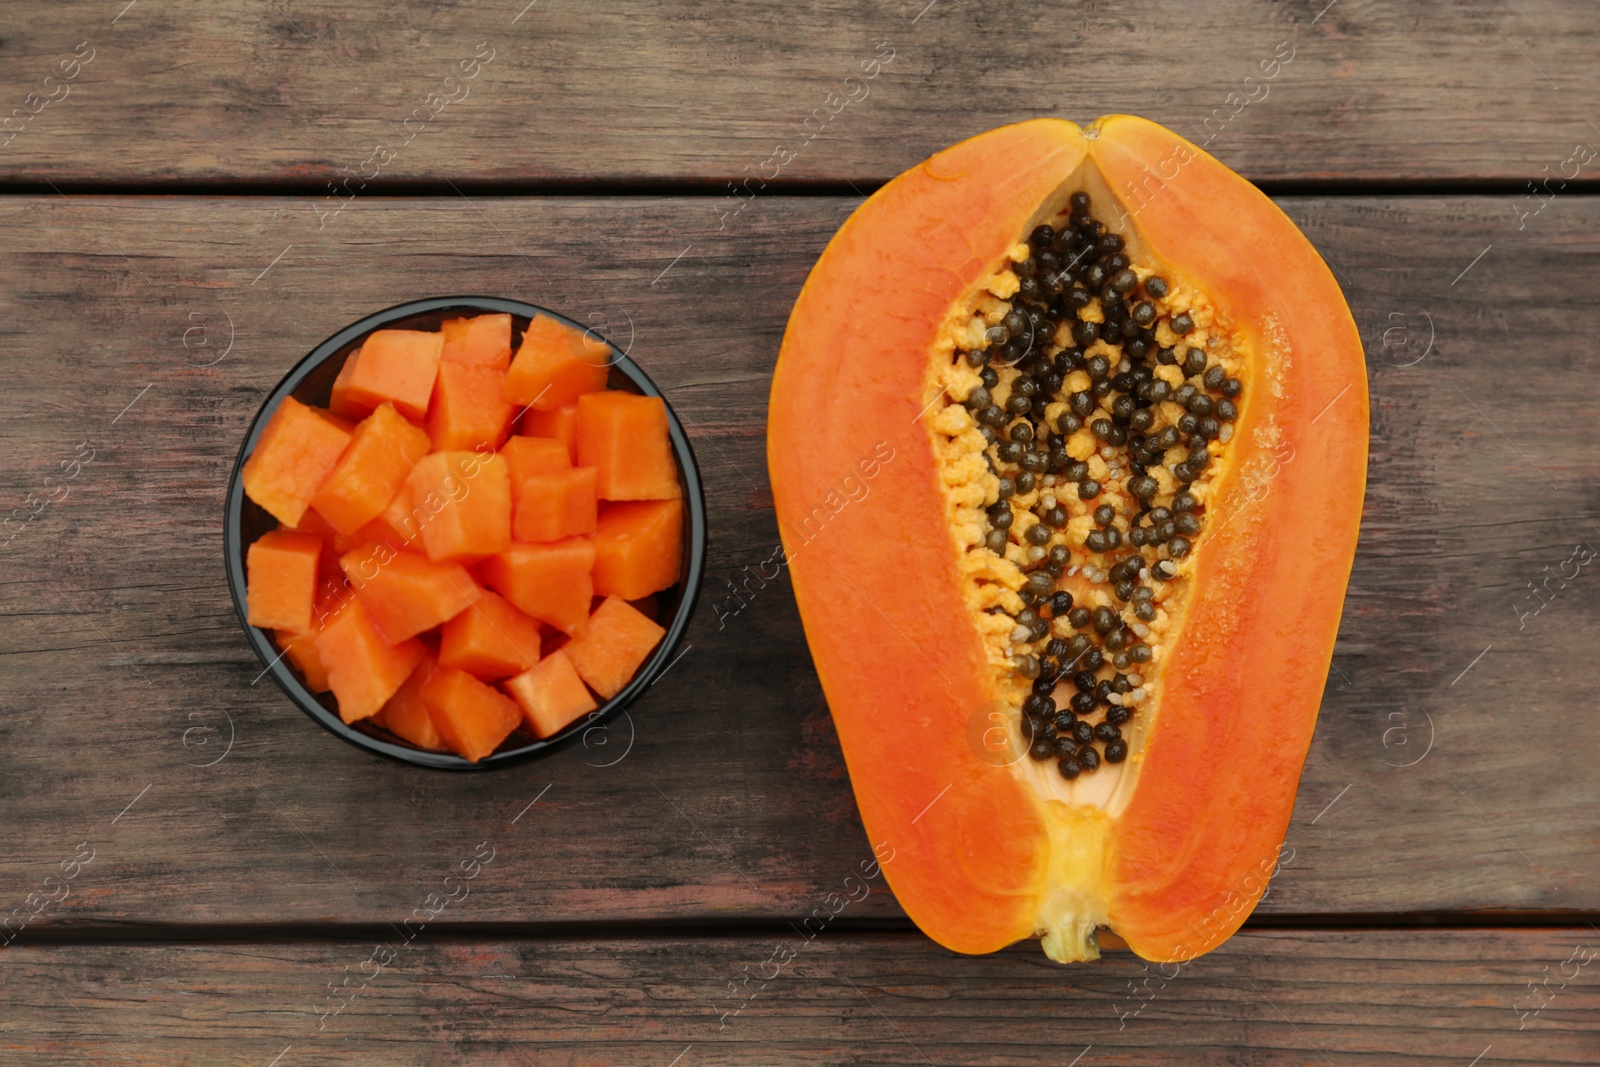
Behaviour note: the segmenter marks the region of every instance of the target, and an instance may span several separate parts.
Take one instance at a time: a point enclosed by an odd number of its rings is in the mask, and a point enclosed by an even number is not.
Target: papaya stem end
[[[1083,962],[1099,959],[1100,955],[1096,932],[1096,924],[1090,920],[1064,921],[1045,933],[1042,939],[1042,947],[1048,958],[1059,963]]]

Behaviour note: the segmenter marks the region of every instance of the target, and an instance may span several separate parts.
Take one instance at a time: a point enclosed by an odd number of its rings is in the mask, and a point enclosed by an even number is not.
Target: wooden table
[[[1600,1061],[1600,735],[1600,575],[1545,582],[1580,546],[1600,545],[1598,198],[1600,21],[1580,0],[1020,3],[575,3],[553,0],[357,5],[326,0],[73,0],[0,11],[0,79],[14,117],[0,155],[0,499],[17,508],[78,459],[77,474],[0,551],[0,912],[30,917],[0,958],[0,1062],[183,1064],[446,1063],[563,1064],[1574,1064]],[[1187,134],[1275,195],[1336,270],[1368,346],[1373,412],[1371,486],[1343,625],[1281,872],[1247,927],[1219,950],[1174,972],[1112,950],[1098,965],[1057,968],[1031,943],[978,959],[948,954],[915,932],[880,881],[775,975],[765,962],[869,853],[787,583],[770,583],[733,616],[725,590],[777,544],[762,448],[767,385],[788,309],[815,255],[865,193],[940,147],[992,126],[1045,113],[1080,119],[1118,110],[1146,114]],[[426,773],[361,755],[313,726],[259,672],[223,587],[222,495],[243,431],[267,391],[313,344],[372,309],[442,292],[501,294],[549,305],[599,326],[650,371],[691,429],[711,512],[710,571],[682,658],[629,716],[585,747],[493,776]],[[464,896],[440,906],[444,878],[470,857],[492,856]],[[400,923],[437,911],[414,938]],[[1275,78],[1244,80],[1276,55]]]

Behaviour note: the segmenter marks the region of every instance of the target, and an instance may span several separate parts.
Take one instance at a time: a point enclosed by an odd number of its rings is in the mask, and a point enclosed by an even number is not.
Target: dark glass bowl
[[[339,716],[332,695],[311,693],[299,673],[280,652],[270,632],[248,624],[245,559],[248,546],[263,533],[278,527],[275,519],[244,495],[241,471],[267,422],[286,395],[312,406],[327,406],[334,380],[347,359],[371,332],[384,328],[436,330],[444,319],[483,313],[510,312],[518,336],[534,315],[548,315],[581,331],[584,327],[554,312],[523,302],[496,298],[463,296],[426,299],[398,305],[354,322],[317,346],[282,379],[253,418],[236,461],[228,488],[224,526],[224,552],[230,592],[247,639],[266,669],[291,700],[315,722],[349,743],[376,754],[420,766],[456,770],[484,770],[503,767],[552,751],[606,724],[641,695],[668,666],[688,624],[703,574],[707,539],[705,506],[697,467],[689,441],[668,403],[669,433],[683,491],[685,509],[683,562],[677,584],[655,595],[666,634],[627,686],[613,698],[551,738],[537,739],[520,726],[495,753],[475,763],[453,754],[422,750],[365,721],[345,725]],[[610,387],[649,396],[662,395],[649,378],[622,351],[611,345]]]

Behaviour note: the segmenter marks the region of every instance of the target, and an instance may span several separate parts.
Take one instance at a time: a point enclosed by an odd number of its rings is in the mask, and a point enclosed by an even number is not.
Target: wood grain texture
[[[1149,1065],[1229,1064],[1438,1065],[1592,1063],[1600,1044],[1600,963],[1580,964],[1600,943],[1591,929],[1526,931],[1257,933],[1240,935],[1209,956],[1163,976],[1122,952],[1067,970],[1019,947],[981,958],[955,956],[914,937],[819,935],[811,941],[690,940],[446,943],[345,941],[317,944],[97,947],[14,950],[6,955],[0,1046],[10,1060],[132,1065],[369,1063],[428,1064],[461,1062],[584,1067],[816,1064]]]
[[[729,182],[776,180],[879,182],[951,143],[1001,124],[1048,114],[1083,121],[1106,113],[1140,113],[1203,141],[1225,162],[1254,179],[1516,180],[1558,175],[1576,143],[1600,145],[1589,78],[1600,30],[1583,0],[1389,5],[1369,0],[1232,0],[1206,5],[1122,1],[1046,5],[913,0],[868,6],[837,0],[786,6],[682,0],[593,5],[557,0],[463,0],[443,6],[414,0],[372,7],[322,0],[134,3],[76,0],[0,15],[0,114],[22,109],[0,154],[0,182],[300,181],[316,188],[362,174],[378,189],[394,181],[469,182],[690,181],[723,191]],[[93,61],[66,85],[43,82],[80,43],[93,50]],[[445,85],[482,43],[494,58],[468,83]]]
[[[86,442],[94,458],[0,553],[0,810],[7,812],[0,917],[25,903],[83,842],[96,857],[31,923],[390,921],[406,915],[481,842],[499,855],[454,922],[805,916],[869,855],[786,580],[752,578],[777,544],[763,459],[766,388],[786,314],[807,270],[852,200],[758,198],[735,233],[706,236],[704,201],[692,199],[359,199],[320,231],[304,200],[47,197],[0,200],[10,253],[0,265],[0,513],[23,505]],[[515,295],[599,324],[661,384],[692,433],[711,509],[710,573],[684,655],[620,726],[584,747],[498,775],[449,776],[378,761],[321,732],[257,674],[224,588],[220,539],[223,493],[243,431],[263,396],[302,354],[348,322],[393,302],[450,292]],[[1293,849],[1262,909],[1279,914],[1597,909],[1600,735],[1581,725],[1596,708],[1600,581],[1588,565],[1535,600],[1527,586],[1600,537],[1600,456],[1592,446],[1600,383],[1586,371],[1600,312],[1574,281],[1596,274],[1600,202],[1560,197],[1520,233],[1499,199],[1284,200],[1343,280],[1371,352],[1374,457],[1360,552],[1322,715],[1287,842]],[[851,913],[865,919],[900,915],[881,891]]]

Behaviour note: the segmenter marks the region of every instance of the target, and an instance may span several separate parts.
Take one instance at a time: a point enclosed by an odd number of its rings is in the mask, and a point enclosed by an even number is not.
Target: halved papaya
[[[1097,956],[1096,931],[1107,926],[1148,960],[1188,960],[1223,942],[1252,911],[1274,869],[1323,691],[1357,537],[1365,480],[1368,408],[1362,345],[1338,285],[1310,243],[1266,196],[1195,146],[1146,119],[1113,115],[1086,127],[1045,119],[994,130],[940,153],[890,182],[847,220],[814,267],[788,323],[771,391],[768,456],[777,514],[801,614],[867,830],[900,903],[927,935],[957,952],[987,952],[1032,935],[1060,962]]]

